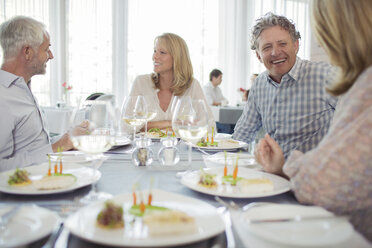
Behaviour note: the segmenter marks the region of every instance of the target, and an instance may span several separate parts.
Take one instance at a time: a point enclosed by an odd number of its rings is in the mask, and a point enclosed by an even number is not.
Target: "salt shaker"
[[[141,138],[135,140],[136,147],[132,154],[132,159],[135,165],[140,166],[146,166],[150,165],[153,161],[153,152],[151,148],[150,147],[152,143],[150,138],[143,137],[139,137]]]
[[[176,148],[178,141],[179,140],[175,137],[171,137],[167,136],[169,137],[163,138],[161,140],[162,147],[159,151],[158,156],[159,161],[161,165],[169,166],[176,165],[179,161],[180,159],[178,149]]]

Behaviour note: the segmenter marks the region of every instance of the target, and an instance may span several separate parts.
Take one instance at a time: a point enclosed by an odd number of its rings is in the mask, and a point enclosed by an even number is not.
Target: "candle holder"
[[[133,162],[136,166],[150,166],[153,161],[153,152],[151,148],[150,147],[152,143],[151,138],[141,137],[134,141],[136,147],[132,154],[132,158]]]
[[[162,148],[159,150],[158,157],[160,164],[166,166],[171,166],[175,165],[179,162],[180,158],[178,150],[176,147],[179,140],[175,137],[167,137],[161,139]]]

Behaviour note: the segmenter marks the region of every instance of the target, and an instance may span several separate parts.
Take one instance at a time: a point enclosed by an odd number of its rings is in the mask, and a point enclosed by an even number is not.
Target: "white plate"
[[[255,191],[246,192],[242,191],[239,187],[221,184],[221,179],[223,175],[224,167],[218,167],[214,168],[205,168],[204,171],[216,175],[215,179],[219,185],[215,188],[209,188],[202,186],[198,184],[200,176],[199,175],[200,171],[194,171],[189,173],[182,177],[181,182],[183,184],[189,188],[202,193],[218,196],[236,198],[251,198],[264,197],[276,195],[286,192],[290,190],[290,185],[289,181],[281,177],[271,174],[251,169],[239,167],[238,174],[239,177],[250,178],[265,178],[270,179],[273,183],[274,187],[272,191],[262,191],[258,189]],[[233,167],[228,167],[228,174],[232,174]]]
[[[202,147],[195,145],[197,144],[192,144],[192,147],[202,150],[209,151],[233,151],[242,148],[244,148],[250,146],[246,143],[241,141],[234,140],[238,142],[235,146],[226,148],[220,147]],[[215,141],[217,142],[222,141],[216,139]],[[225,140],[227,139],[223,139],[221,140]],[[189,144],[188,142],[187,144]]]
[[[126,145],[131,144],[131,140],[128,137],[124,136],[122,137],[116,137],[115,140],[115,145],[110,149],[116,148],[121,146],[125,146]]]
[[[1,231],[0,236],[0,247],[14,247],[23,246],[43,238],[50,234],[54,229],[59,222],[59,218],[57,214],[51,211],[44,208],[39,207],[35,205],[28,205],[22,207],[12,218],[5,229]],[[6,207],[4,208],[0,208],[0,216],[9,210],[10,210],[10,207]]]
[[[51,153],[51,161],[56,161],[60,159],[60,157],[62,157],[62,161],[68,163],[84,163],[91,162],[93,159],[93,157],[86,156],[83,152],[79,151],[64,151],[66,152],[58,153]]]
[[[269,204],[252,208],[245,212],[232,215],[233,222],[239,235],[244,243],[249,244],[245,234],[250,233],[264,240],[268,240],[277,244],[282,244],[287,246],[304,247],[328,247],[342,242],[350,238],[353,232],[353,227],[346,219],[324,219],[288,222],[265,223],[253,224],[248,224],[248,219],[260,219],[283,218],[288,218],[296,216],[329,216],[333,214],[320,207],[283,204]]]
[[[261,168],[263,167],[256,163],[254,155],[251,155],[247,153],[235,153],[227,152],[226,155],[226,160],[225,157],[225,152],[220,152],[210,155],[203,155],[203,160],[207,167],[220,167],[225,165],[225,161],[226,161],[228,166],[233,166],[235,165],[237,160],[237,156],[239,156],[238,162],[238,166],[244,166],[248,168],[262,169]]]
[[[195,218],[197,227],[196,233],[187,234],[171,235],[154,237],[148,235],[147,227],[140,221],[136,221],[134,225],[129,223],[132,218],[127,212],[132,203],[132,194],[126,194],[115,196],[113,199],[116,203],[122,205],[124,209],[124,213],[125,225],[124,229],[114,230],[107,230],[97,227],[96,222],[97,215],[103,207],[104,203],[95,203],[89,206],[83,208],[68,218],[65,225],[73,234],[81,238],[95,243],[114,246],[145,247],[159,247],[179,245],[190,243],[206,239],[214,236],[224,231],[224,224],[222,218],[217,212],[216,208],[202,201],[176,194],[156,189],[152,191],[153,193],[153,205],[162,206],[180,210]],[[147,196],[147,192],[144,192],[143,196]]]
[[[232,138],[232,134],[222,133],[218,133],[214,136],[215,138],[215,139],[219,140],[226,139],[230,139]]]
[[[5,171],[7,172],[0,173],[0,192],[11,193],[9,194],[32,195],[39,195],[60,193],[72,191],[79,188],[86,186],[98,181],[101,177],[101,173],[97,170],[95,175],[93,178],[94,172],[93,168],[86,167],[76,164],[69,164],[65,163],[64,166],[63,173],[69,173],[74,175],[77,179],[75,183],[69,187],[61,189],[47,190],[39,190],[35,188],[33,184],[25,186],[18,187],[10,186],[8,183],[9,176],[13,174],[15,170]],[[31,180],[36,180],[41,178],[47,174],[49,166],[48,163],[44,163],[44,164],[22,168],[26,170],[31,174],[29,176]]]

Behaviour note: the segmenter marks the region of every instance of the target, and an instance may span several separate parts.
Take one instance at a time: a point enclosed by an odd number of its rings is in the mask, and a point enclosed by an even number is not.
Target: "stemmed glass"
[[[172,127],[175,132],[184,140],[188,142],[188,168],[185,172],[177,173],[177,176],[182,176],[187,173],[191,170],[192,156],[192,144],[199,140],[206,134],[208,126],[208,117],[205,102],[202,100],[193,99],[188,96],[184,96],[178,98],[175,109],[173,114],[172,123]]]
[[[147,122],[148,118],[147,104],[145,99],[144,96],[128,96],[124,101],[122,107],[121,116],[124,122],[125,123],[130,126],[133,127],[133,141],[134,143],[137,128],[142,126]]]
[[[144,97],[148,99],[147,102],[145,99],[147,106],[147,116],[145,124],[145,137],[147,137],[147,133],[148,129],[147,126],[148,122],[154,119],[157,115],[157,106],[155,103],[154,105],[152,101],[149,101],[149,99],[154,99],[155,100],[154,96],[146,96]],[[156,101],[155,102],[156,104]]]
[[[86,100],[73,110],[70,123],[71,123],[71,128],[69,134],[74,147],[83,152],[86,156],[92,160],[92,166],[94,170],[92,182],[94,181],[96,175],[97,167],[103,163],[104,158],[103,153],[110,149],[115,143],[115,137],[117,129],[117,124],[114,110],[110,101]],[[97,192],[95,183],[94,182],[92,188],[88,195],[82,198],[82,202],[88,203],[97,200],[105,200],[112,197],[110,194],[102,192]],[[75,127],[80,124],[84,120],[89,121],[88,131],[83,132],[82,134],[80,129]]]

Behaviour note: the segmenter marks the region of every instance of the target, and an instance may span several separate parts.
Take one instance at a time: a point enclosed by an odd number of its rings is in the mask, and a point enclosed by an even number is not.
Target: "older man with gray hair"
[[[299,44],[300,34],[296,29],[294,24],[285,17],[268,13],[259,19],[253,28],[251,42],[251,49],[256,51],[257,58],[263,63],[267,70],[258,76],[250,91],[243,113],[236,125],[233,135],[234,139],[241,140],[250,143],[255,140],[255,136],[261,128],[279,143],[286,159],[292,150],[296,149],[305,152],[315,147],[327,132],[334,113],[337,100],[326,92],[325,87],[332,79],[334,70],[330,65],[324,62],[312,62],[300,59],[297,55]]]
[[[3,52],[3,61],[0,71],[0,113],[1,117],[0,128],[0,171],[33,165],[47,160],[47,153],[57,152],[57,148],[64,150],[68,150],[74,148],[69,138],[68,134],[64,134],[58,141],[52,144],[45,126],[45,120],[36,99],[31,90],[31,79],[34,75],[45,74],[46,70],[46,65],[49,60],[54,58],[50,48],[50,40],[49,35],[45,28],[45,25],[31,18],[22,16],[17,16],[1,24],[0,29],[0,42]],[[85,123],[75,129],[78,132],[83,132],[88,123]]]

